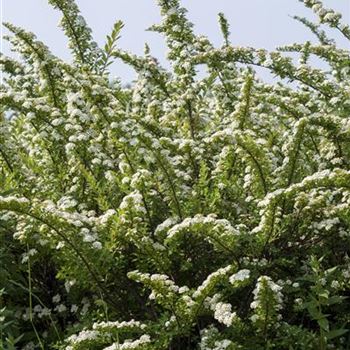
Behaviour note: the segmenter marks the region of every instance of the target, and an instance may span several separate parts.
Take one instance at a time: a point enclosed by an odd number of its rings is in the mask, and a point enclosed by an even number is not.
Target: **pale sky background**
[[[289,17],[293,15],[303,16],[315,20],[316,18],[310,9],[305,8],[303,4],[296,0],[182,0],[183,6],[188,9],[188,17],[195,25],[195,32],[206,35],[217,46],[222,45],[222,38],[216,16],[220,12],[224,12],[231,26],[231,40],[234,45],[271,49],[277,46],[310,40],[315,42],[314,37],[308,29],[298,22]],[[157,33],[145,31],[151,25],[160,21],[159,9],[156,5],[156,0],[78,0],[76,1],[93,32],[95,40],[102,45],[106,35],[110,33],[113,23],[117,20],[122,20],[125,24],[118,46],[137,54],[142,54],[145,41],[150,45],[152,53],[166,67],[164,39]],[[57,25],[61,14],[52,8],[45,0],[0,0],[2,4],[2,21],[10,22],[35,33],[39,39],[49,46],[53,53],[66,60],[70,60],[70,54],[67,45],[67,40]],[[324,4],[342,13],[344,22],[350,23],[350,0],[324,0]],[[124,83],[129,82],[135,77],[134,71],[120,62],[111,67],[112,74],[121,78]],[[335,31],[331,31],[340,46],[350,49],[350,44]],[[10,55],[9,47],[6,41],[2,41],[2,50],[5,54]],[[267,75],[263,77],[269,79]]]

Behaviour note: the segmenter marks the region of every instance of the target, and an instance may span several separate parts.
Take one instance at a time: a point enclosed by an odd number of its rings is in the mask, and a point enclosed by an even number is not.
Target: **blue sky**
[[[195,25],[195,31],[208,36],[214,44],[219,45],[223,42],[217,21],[218,12],[224,12],[231,25],[231,40],[234,45],[258,47],[272,49],[277,46],[314,39],[306,28],[288,16],[293,15],[305,16],[311,19],[316,18],[310,10],[306,8],[298,0],[183,0],[181,4],[188,9],[188,17]],[[159,22],[160,18],[159,11],[154,0],[76,0],[83,14],[92,29],[97,42],[103,44],[105,36],[109,33],[115,21],[121,19],[125,24],[119,44],[123,48],[138,54],[142,54],[145,41],[150,45],[153,55],[158,58],[166,66],[164,41],[159,34],[145,31],[151,24]],[[47,4],[47,0],[2,0],[2,20],[22,27],[35,33],[39,39],[49,46],[53,53],[66,60],[70,60],[70,54],[67,45],[67,40],[57,26],[60,17],[60,13]],[[324,4],[342,13],[344,18],[344,22],[350,23],[350,0],[326,0]],[[132,80],[134,76],[133,71],[121,63],[116,63],[111,69],[113,74],[122,78],[124,82]],[[349,48],[349,43],[334,33],[339,45]],[[9,48],[3,41],[3,50],[5,54],[9,54]]]

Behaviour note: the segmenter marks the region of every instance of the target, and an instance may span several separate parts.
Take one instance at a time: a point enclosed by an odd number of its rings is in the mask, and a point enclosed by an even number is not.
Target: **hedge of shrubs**
[[[0,57],[4,75],[0,98],[0,235],[1,239],[0,314],[1,349],[183,350],[188,349],[216,350],[251,349],[301,350],[350,349],[350,259],[350,51],[338,47],[322,28],[326,25],[350,40],[350,27],[342,22],[340,14],[325,8],[319,0],[303,0],[318,16],[319,23],[295,17],[315,34],[318,43],[307,42],[278,48],[273,52],[231,44],[228,22],[223,14],[219,14],[219,23],[223,36],[222,47],[214,47],[206,37],[196,35],[178,0],[158,0],[163,20],[150,29],[165,36],[171,70],[164,70],[146,45],[143,57],[119,49],[117,41],[124,24],[118,21],[101,49],[93,40],[91,32],[73,0],[48,0],[62,15],[61,26],[68,38],[74,61],[68,63],[53,55],[33,34],[11,24],[4,24],[11,34],[7,37],[19,58]],[[111,78],[108,68],[116,58],[136,69],[137,78],[129,87]],[[262,81],[255,72],[255,67],[264,67],[277,77],[273,84]],[[313,56],[327,62],[325,70],[313,66]],[[205,66],[206,73],[198,74],[198,66]]]

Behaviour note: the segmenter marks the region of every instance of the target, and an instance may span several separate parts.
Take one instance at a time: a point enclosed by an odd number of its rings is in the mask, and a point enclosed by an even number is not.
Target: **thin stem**
[[[32,292],[27,288],[19,283],[13,280],[9,280],[9,282],[22,289],[30,293],[31,293],[32,297],[34,297],[44,308],[48,308],[37,295]],[[47,315],[49,316],[51,322],[57,336],[60,341],[62,340],[59,333],[54,321],[52,318],[51,314]]]
[[[32,293],[31,274],[31,266],[30,261],[29,246],[27,243],[27,253],[28,261],[27,259],[28,271],[28,281],[29,301],[29,318],[36,336],[42,350],[45,350],[42,342],[40,337],[34,324],[33,318],[32,305]]]

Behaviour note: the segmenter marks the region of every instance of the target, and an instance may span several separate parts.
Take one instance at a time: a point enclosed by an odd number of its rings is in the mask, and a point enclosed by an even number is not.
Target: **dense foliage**
[[[4,24],[12,34],[7,38],[22,60],[1,56],[1,64],[5,74],[1,89],[0,198],[1,273],[0,277],[1,349],[154,349],[250,350],[267,349],[350,349],[350,337],[350,258],[350,51],[338,48],[321,27],[326,24],[350,40],[350,27],[342,24],[340,14],[325,8],[319,0],[303,0],[320,17],[318,24],[296,17],[318,37],[317,45],[309,42],[278,48],[275,52],[231,45],[227,19],[218,14],[224,45],[215,49],[206,37],[196,35],[178,0],[158,0],[163,21],[150,29],[165,35],[171,72],[164,70],[146,47],[144,56],[140,57],[119,49],[117,43],[123,24],[117,21],[103,48],[99,48],[73,0],[49,0],[50,4],[62,12],[61,26],[69,39],[75,62],[69,64],[52,55],[47,47],[32,34],[11,24]],[[116,57],[136,69],[138,79],[128,87],[110,79],[108,68]],[[254,66],[266,67],[279,81],[268,85],[256,76]],[[312,66],[309,60],[316,56],[328,63],[324,70]],[[197,74],[199,64],[206,67],[206,74]]]

